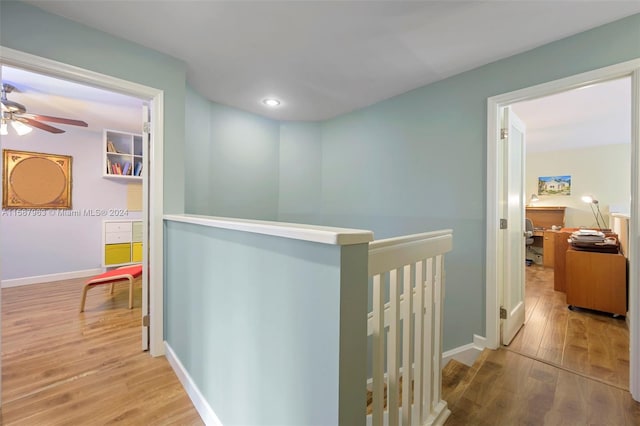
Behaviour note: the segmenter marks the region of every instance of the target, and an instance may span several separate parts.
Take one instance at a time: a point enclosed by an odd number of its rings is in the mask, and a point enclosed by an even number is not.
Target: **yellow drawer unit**
[[[140,242],[135,242],[133,243],[132,252],[132,262],[137,263],[142,262],[143,258],[142,243]]]
[[[114,265],[126,263],[131,263],[131,243],[122,243],[120,244],[106,244],[105,247],[105,258],[104,256],[105,265]]]
[[[143,252],[143,224],[141,220],[107,220],[103,221],[103,267],[123,266],[142,262]]]

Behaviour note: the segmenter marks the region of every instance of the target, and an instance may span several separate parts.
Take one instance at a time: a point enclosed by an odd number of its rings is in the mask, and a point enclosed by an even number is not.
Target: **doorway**
[[[533,241],[526,248],[529,264],[525,267],[525,296],[526,318],[525,323],[507,349],[622,388],[628,388],[629,342],[628,329],[623,318],[626,313],[626,291],[624,283],[626,249],[621,244],[621,255],[586,255],[590,258],[616,260],[618,281],[607,273],[607,293],[616,296],[616,308],[599,307],[604,311],[612,309],[622,317],[577,307],[568,310],[566,289],[561,286],[564,281],[555,276],[555,237],[567,239],[566,235],[554,231],[551,227],[568,229],[583,228],[599,231],[612,227],[612,215],[629,216],[630,164],[631,79],[627,77],[510,105],[511,111],[521,118],[527,128],[526,151],[524,164],[526,217],[532,220]],[[599,201],[595,208],[581,199],[589,194]],[[566,266],[561,262],[556,271],[563,277]],[[606,303],[602,296],[583,296],[598,299],[598,304]],[[585,302],[584,307],[597,308]]]
[[[632,121],[631,154],[631,208],[629,260],[630,373],[629,386],[632,395],[636,400],[640,399],[640,319],[637,314],[638,307],[638,281],[637,270],[640,258],[635,237],[638,232],[638,198],[640,194],[638,179],[638,166],[640,162],[638,155],[639,140],[640,136],[638,111],[640,111],[640,60],[635,60],[544,84],[493,97],[488,99],[487,170],[487,301],[486,309],[487,347],[497,348],[500,342],[500,321],[499,316],[501,280],[500,272],[504,266],[504,256],[499,247],[500,200],[498,188],[498,180],[500,172],[497,168],[499,155],[498,144],[500,134],[499,109],[520,101],[535,99],[597,83],[625,77],[631,77]]]
[[[163,119],[163,92],[157,89],[90,71],[4,47],[0,51],[0,64],[14,67],[91,86],[105,89],[146,100],[149,104],[151,121],[146,127],[145,132],[148,136],[149,143],[148,162],[148,179],[143,179],[143,211],[148,213],[143,222],[143,233],[146,239],[143,255],[143,264],[148,266],[144,271],[143,280],[147,280],[148,288],[143,285],[143,302],[148,299],[149,351],[152,356],[164,355],[163,334],[163,296],[162,292],[163,272],[162,262],[163,254],[162,224],[163,204],[163,138],[164,132]]]

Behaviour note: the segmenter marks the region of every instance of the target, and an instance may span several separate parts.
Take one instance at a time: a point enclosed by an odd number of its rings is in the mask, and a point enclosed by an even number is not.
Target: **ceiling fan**
[[[57,117],[27,113],[26,107],[19,103],[7,99],[7,94],[16,90],[14,86],[4,82],[2,86],[0,99],[1,109],[0,135],[8,135],[7,128],[8,121],[20,136],[29,133],[33,127],[52,133],[63,133],[66,131],[42,122],[48,122],[88,127],[87,123],[83,121]]]

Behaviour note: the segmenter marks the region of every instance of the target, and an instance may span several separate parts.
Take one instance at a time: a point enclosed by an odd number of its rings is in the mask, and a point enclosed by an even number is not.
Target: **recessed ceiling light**
[[[280,101],[276,99],[272,98],[267,98],[262,101],[264,104],[270,107],[275,107],[279,105],[280,105]]]

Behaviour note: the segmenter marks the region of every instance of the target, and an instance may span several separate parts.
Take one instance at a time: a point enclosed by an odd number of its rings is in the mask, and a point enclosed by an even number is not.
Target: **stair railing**
[[[372,337],[372,412],[366,423],[374,426],[421,425],[443,424],[450,413],[445,402],[441,398],[442,309],[444,297],[444,254],[452,249],[452,230],[443,230],[369,242],[369,275],[372,279],[373,308],[368,317],[368,335]],[[385,385],[387,398],[385,411]]]

